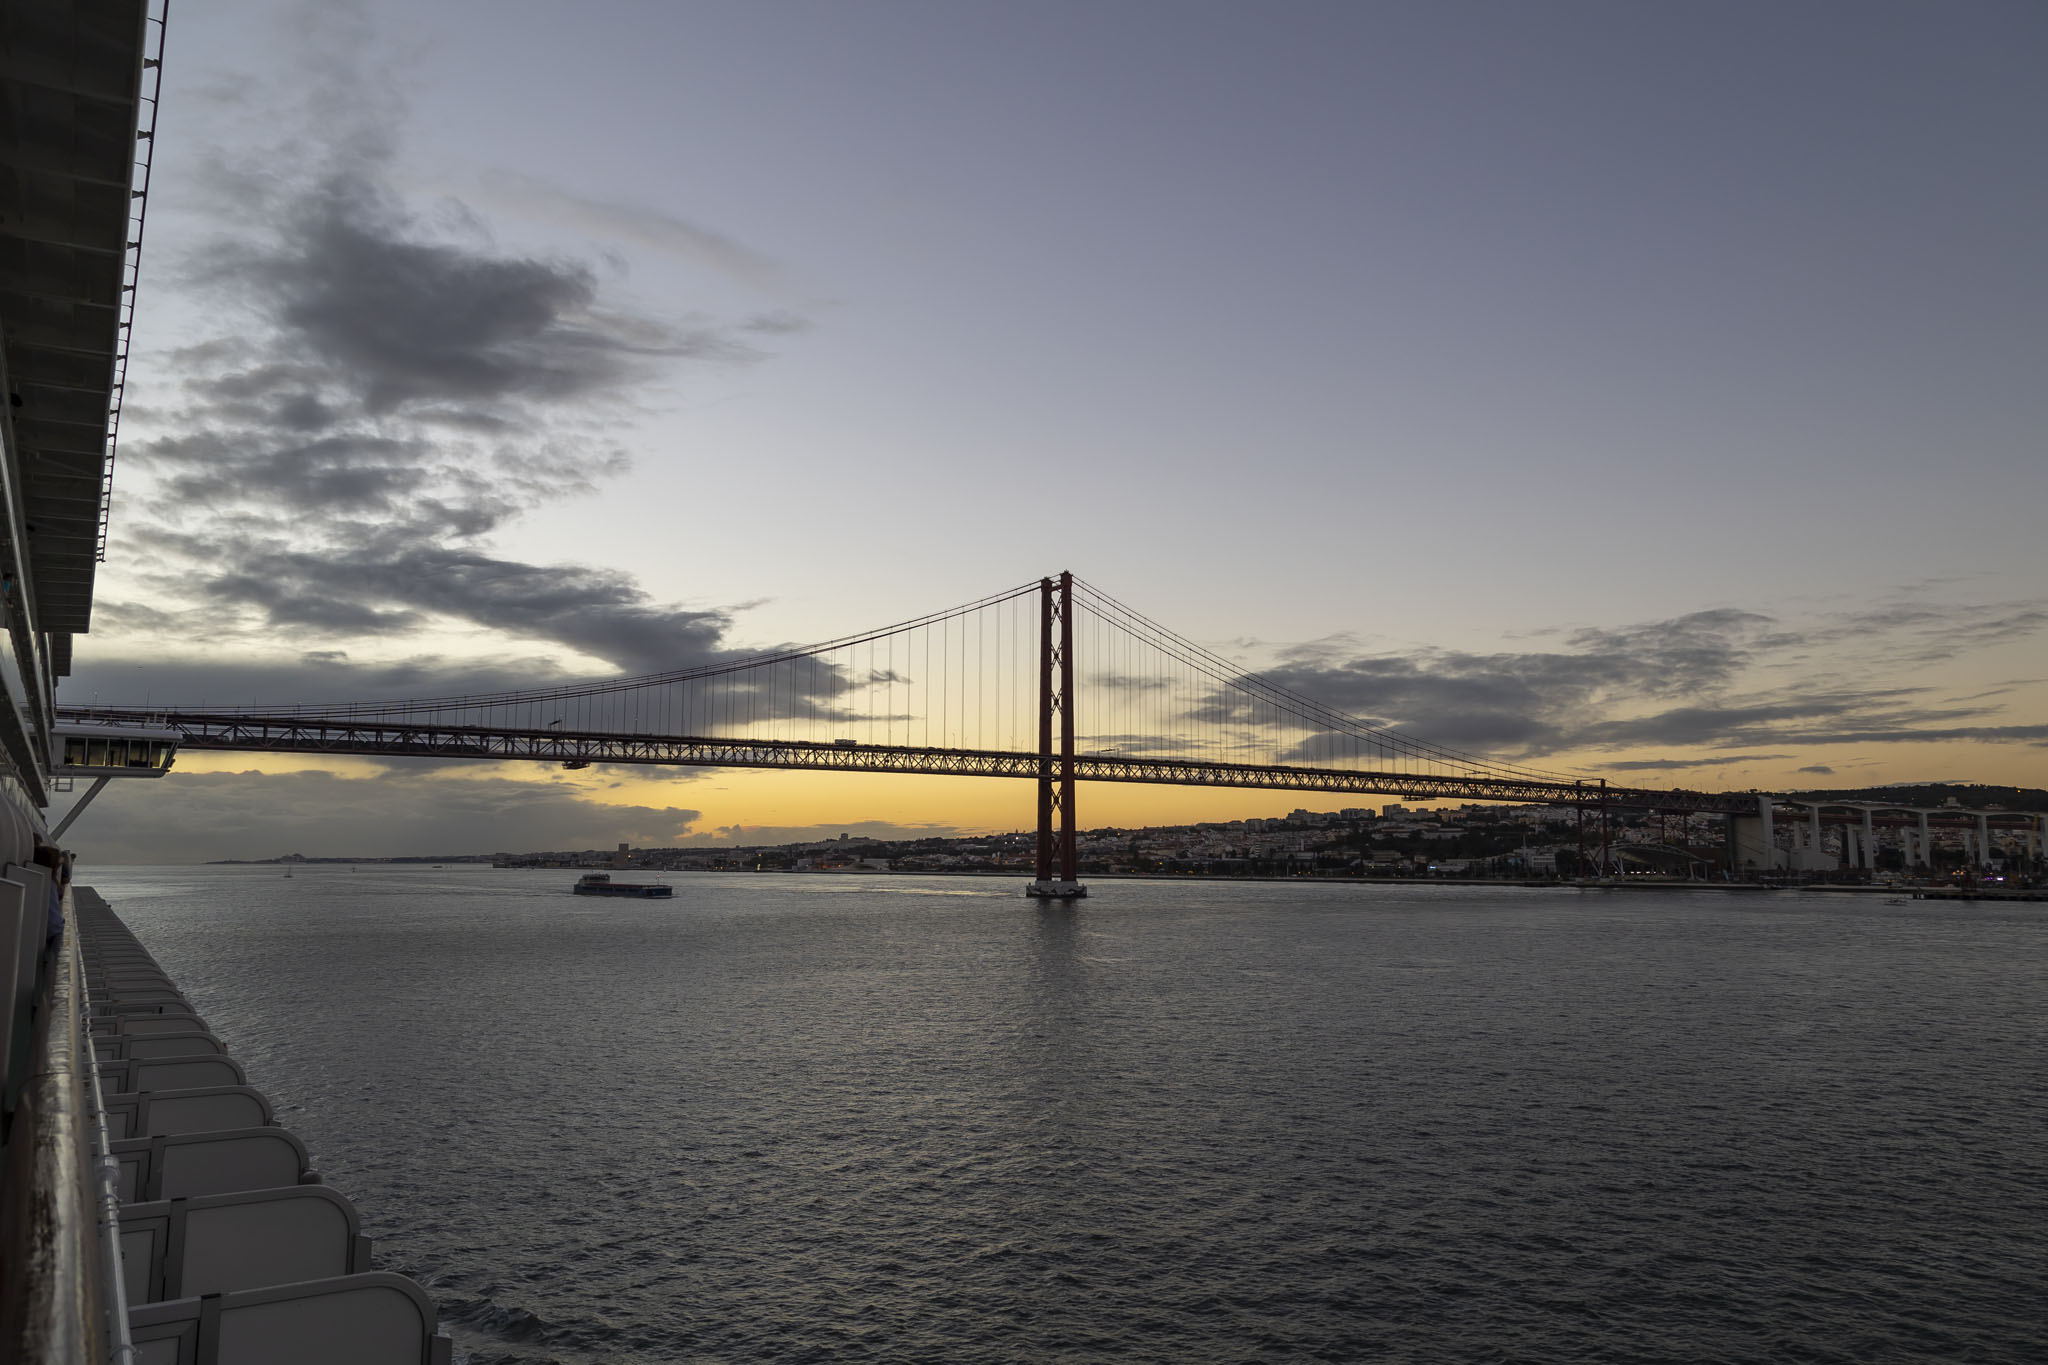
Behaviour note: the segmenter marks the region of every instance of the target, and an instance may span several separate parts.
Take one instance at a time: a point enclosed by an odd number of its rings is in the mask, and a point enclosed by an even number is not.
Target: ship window
[[[81,737],[66,737],[64,751],[64,765],[68,767],[84,766],[86,759],[86,741]]]
[[[106,767],[108,760],[108,742],[103,739],[93,739],[88,741],[86,765],[90,767]]]
[[[162,768],[169,768],[174,750],[174,746],[168,743],[158,742],[152,746],[153,767]]]
[[[151,766],[150,744],[146,741],[137,740],[129,742],[126,765],[131,768],[147,768]]]

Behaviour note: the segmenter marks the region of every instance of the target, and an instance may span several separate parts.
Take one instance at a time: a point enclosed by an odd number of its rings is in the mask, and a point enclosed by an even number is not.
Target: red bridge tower
[[[1071,572],[1062,572],[1058,579],[1041,579],[1041,700],[1038,755],[1038,817],[1035,880],[1026,887],[1028,896],[1067,900],[1087,895],[1086,888],[1078,881],[1074,801],[1074,758],[1073,601]],[[1054,751],[1054,716],[1058,716],[1059,748]]]

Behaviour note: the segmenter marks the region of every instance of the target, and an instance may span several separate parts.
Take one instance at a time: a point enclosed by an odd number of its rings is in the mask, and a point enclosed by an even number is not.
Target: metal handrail
[[[107,1322],[102,1310],[104,1260],[97,1254],[97,1215],[87,1157],[94,1145],[86,1129],[90,1111],[84,1088],[92,1066],[82,1058],[90,1040],[82,1021],[83,977],[74,917],[68,914],[44,991],[33,1073],[17,1105],[10,1145],[26,1143],[25,1160],[10,1160],[10,1180],[21,1180],[15,1226],[21,1239],[9,1249],[8,1339],[0,1342],[0,1358],[30,1362],[77,1362],[106,1358]]]
[[[94,1150],[93,1166],[97,1176],[99,1246],[102,1282],[105,1287],[105,1335],[109,1365],[137,1365],[140,1356],[130,1336],[119,1223],[119,1163],[112,1154],[109,1127],[97,1068],[90,1057],[81,1059],[88,1081],[84,1092],[89,1107]],[[91,1009],[91,990],[81,971],[79,1016],[89,1020]],[[75,909],[68,886],[64,892],[66,932],[75,921]],[[89,1023],[80,1023],[81,1044],[88,1049],[92,1046]]]

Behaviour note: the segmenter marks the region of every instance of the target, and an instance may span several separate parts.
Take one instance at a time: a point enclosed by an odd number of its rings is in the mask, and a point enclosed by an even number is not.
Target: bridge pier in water
[[[1057,582],[1047,577],[1040,582],[1040,683],[1035,880],[1026,886],[1026,895],[1043,899],[1071,900],[1088,894],[1078,879],[1074,799],[1075,785],[1072,574],[1063,571]],[[1059,727],[1058,749],[1054,747],[1055,716]]]

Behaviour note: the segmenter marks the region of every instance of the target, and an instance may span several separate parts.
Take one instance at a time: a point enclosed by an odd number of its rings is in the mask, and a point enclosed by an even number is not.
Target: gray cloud
[[[1898,666],[1937,663],[1974,650],[2025,639],[2048,629],[2048,611],[2029,601],[1971,603],[1903,598],[1880,606],[1821,618],[1804,630],[1772,639],[1772,644],[1786,648],[1826,646],[1840,657],[1868,657],[1892,670]]]
[[[1790,731],[1782,736],[1790,742],[1811,745],[1894,743],[1967,742],[1999,744],[2022,743],[2048,748],[2048,724],[1976,726]]]
[[[1981,709],[1930,705],[1923,689],[1794,690],[1746,704],[1699,704],[1674,707],[1646,715],[1612,720],[1588,718],[1568,737],[1575,746],[1618,748],[1657,744],[1741,747],[1764,743],[1793,744],[1814,721],[1863,718],[1902,728],[1948,721],[1984,714]]]
[[[780,264],[718,232],[676,216],[647,207],[582,197],[516,172],[495,171],[484,178],[483,189],[488,198],[516,212],[608,240],[644,247],[712,270],[757,289],[778,293],[789,290],[788,274]],[[763,328],[758,330],[798,330],[803,324],[789,315],[798,326],[789,329]]]
[[[1739,755],[1675,759],[1631,760],[1609,762],[1598,765],[1601,769],[1611,771],[1681,771],[1689,769],[1781,760],[1790,756],[1785,754],[1743,754]]]
[[[88,705],[93,703],[191,707],[402,699],[421,695],[498,693],[522,688],[580,681],[546,658],[511,654],[483,663],[427,653],[394,661],[368,662],[351,658],[345,650],[312,650],[288,661],[207,660],[121,657],[102,653],[81,656],[63,691],[66,704]]]
[[[1849,632],[1912,630],[1927,646],[1967,649],[2035,633],[2048,626],[2048,611],[2028,603],[2002,603],[1959,607],[1949,604],[1896,603],[1851,615],[1842,629]]]
[[[2048,726],[1999,724],[2002,689],[1949,698],[1933,687],[1855,688],[1801,677],[1816,646],[1929,663],[2026,636],[2048,624],[2048,613],[1997,603],[1898,604],[1791,626],[1763,613],[1726,609],[1612,629],[1563,632],[1559,649],[1484,654],[1440,649],[1350,656],[1343,638],[1285,650],[1268,678],[1399,733],[1509,760],[1528,760],[1573,751],[1648,748],[1706,750],[1705,754],[1602,765],[1614,769],[1659,771],[1788,758],[1796,746],[1921,742],[2048,743]],[[1297,751],[1312,756],[1322,737],[1308,736]]]
[[[1746,747],[1760,744],[1805,745],[1869,742],[2028,741],[2048,736],[2048,726],[1957,725],[1957,721],[1987,718],[1996,714],[1992,708],[1938,704],[1922,689],[1885,689],[1881,690],[1798,693],[1750,705],[1679,707],[1637,718],[1587,723],[1575,737],[1578,743],[1595,747],[1616,748],[1652,744],[1688,744],[1716,748]]]
[[[340,393],[374,416],[425,402],[531,404],[583,398],[623,386],[649,357],[713,353],[738,343],[678,332],[652,321],[599,308],[595,273],[581,262],[501,256],[474,242],[434,241],[373,176],[374,167],[336,173],[295,200],[256,252],[245,241],[219,243],[207,255],[213,278],[224,290],[243,291],[256,313],[271,317],[307,359],[305,366],[269,366],[255,376],[272,395],[318,400],[337,390],[301,388],[308,380],[341,381]]]
[[[260,608],[273,625],[326,627],[331,633],[359,636],[410,631],[426,614],[459,619],[513,636],[551,642],[606,660],[628,673],[652,672],[715,659],[731,618],[719,610],[693,610],[655,604],[627,574],[596,568],[531,565],[464,548],[415,543],[384,528],[359,545],[322,554],[276,547],[251,547],[234,573],[215,574],[203,587],[216,602]],[[344,613],[361,601],[405,604],[405,610],[373,613],[365,609],[333,626],[328,612]]]
[[[722,325],[661,321],[608,304],[588,262],[502,251],[460,205],[427,219],[392,190],[398,102],[357,99],[378,64],[360,24],[335,21],[333,65],[323,64],[298,96],[312,133],[283,138],[269,163],[216,168],[215,179],[244,211],[184,260],[185,280],[224,322],[219,334],[182,347],[158,367],[152,402],[133,411],[126,466],[151,481],[147,520],[122,526],[117,550],[133,592],[102,592],[100,625],[132,635],[202,633],[228,650],[244,642],[322,649],[374,637],[403,642],[450,623],[576,651],[627,673],[690,666],[719,656],[730,613],[656,602],[629,575],[592,566],[527,564],[492,552],[485,539],[518,514],[584,493],[628,469],[622,436],[649,377],[684,362],[748,362],[760,356],[745,338],[800,331],[804,319],[776,310]],[[697,246],[737,268],[760,263],[738,246],[698,229]],[[668,225],[671,247],[686,225]]]
[[[1589,719],[1613,707],[1643,699],[1697,695],[1726,687],[1752,660],[1770,618],[1748,611],[1718,610],[1609,630],[1579,630],[1568,636],[1563,650],[1484,654],[1428,649],[1407,655],[1342,656],[1341,640],[1288,650],[1266,677],[1346,712],[1442,745],[1503,756],[1542,756],[1584,742],[1578,733]]]
[[[1821,775],[1832,775],[1836,770],[1832,767],[1824,764],[1805,765],[1797,769],[1797,772]]]
[[[640,846],[667,846],[687,840],[701,814],[681,807],[609,806],[588,800],[574,784],[497,778],[436,779],[417,766],[397,764],[375,777],[363,778],[316,770],[281,773],[177,773],[150,782],[114,783],[68,834],[66,842],[91,862],[156,864],[280,856],[294,851],[314,856],[400,856],[601,847],[623,841]]]

